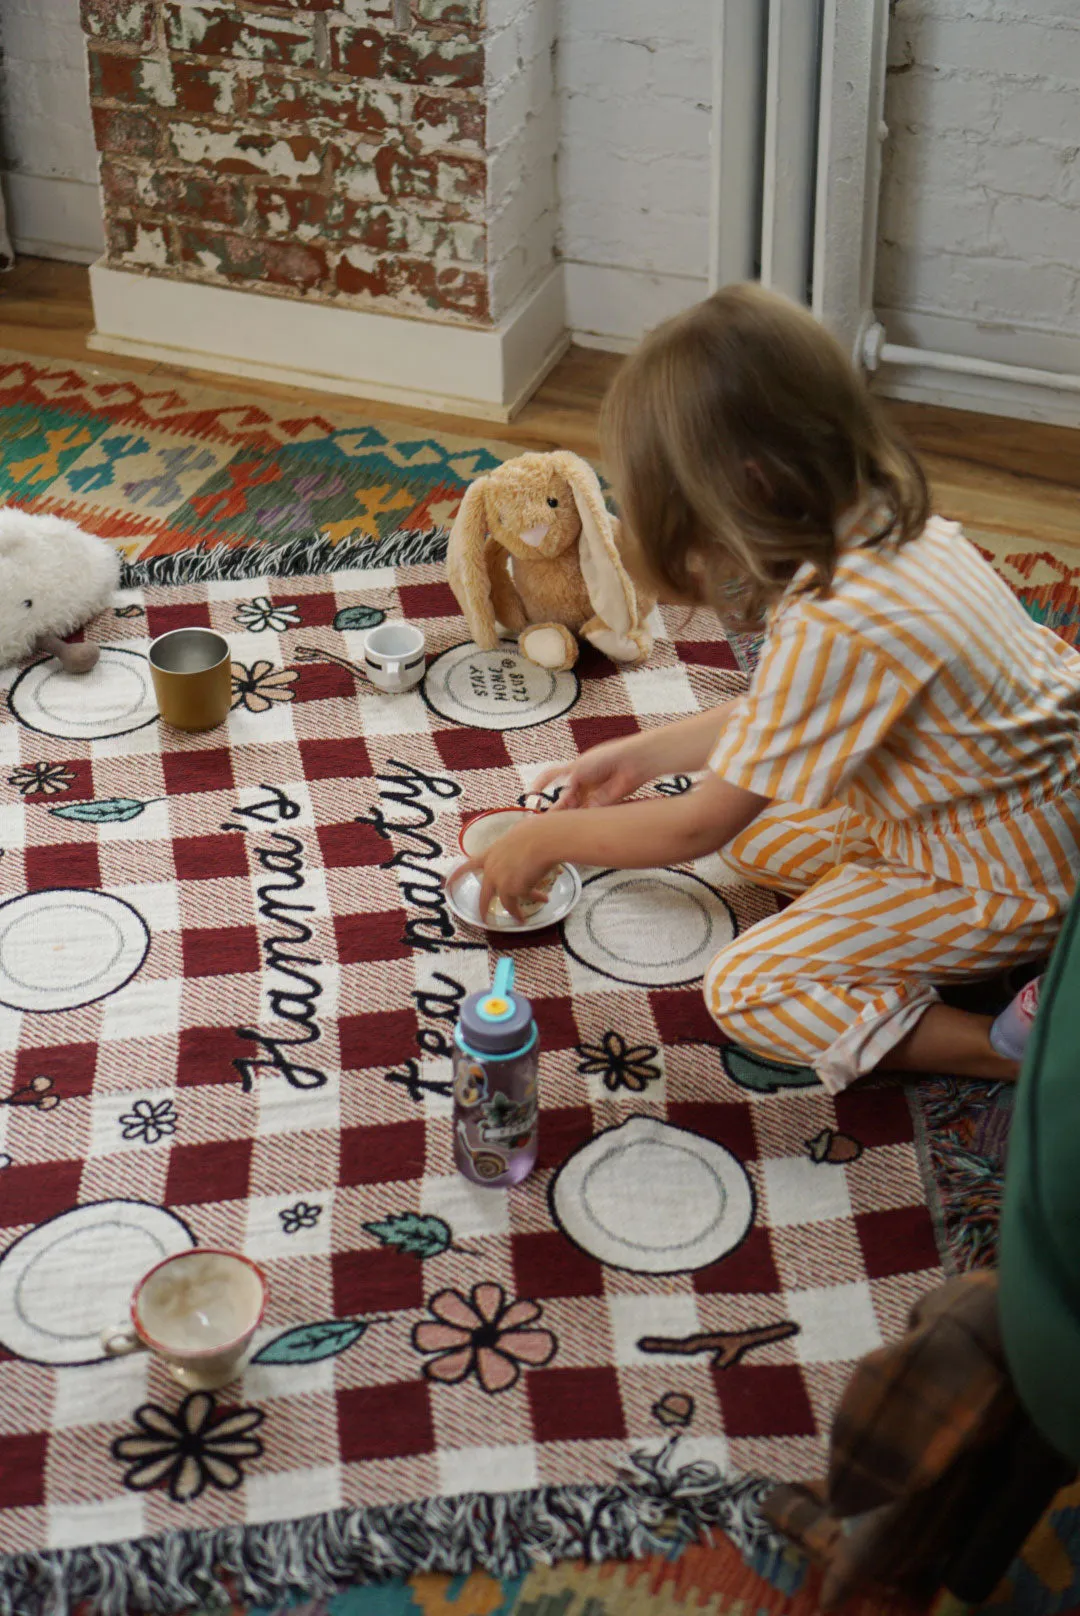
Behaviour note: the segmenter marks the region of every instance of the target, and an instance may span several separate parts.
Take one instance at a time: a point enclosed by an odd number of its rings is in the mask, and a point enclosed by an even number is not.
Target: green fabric
[[[1039,1008],[1019,1081],[1008,1155],[1000,1250],[1000,1306],[1005,1351],[1019,1395],[1044,1436],[1065,1456],[1080,1464],[1080,903],[1072,907],[1042,986]]]

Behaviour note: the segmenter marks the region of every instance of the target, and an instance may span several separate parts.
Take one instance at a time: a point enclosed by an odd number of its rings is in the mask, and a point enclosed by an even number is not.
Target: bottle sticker
[[[538,1109],[535,1096],[514,1102],[503,1092],[495,1092],[481,1111],[477,1120],[478,1137],[485,1143],[515,1150],[527,1144],[536,1125]]]
[[[488,1149],[474,1149],[470,1142],[467,1129],[464,1122],[459,1122],[458,1129],[459,1139],[464,1152],[469,1159],[478,1179],[487,1182],[500,1178],[507,1171],[508,1163],[507,1158],[501,1153]]]
[[[461,1067],[455,1080],[455,1097],[459,1105],[464,1109],[472,1109],[487,1097],[487,1075],[483,1066],[475,1062],[468,1062]]]

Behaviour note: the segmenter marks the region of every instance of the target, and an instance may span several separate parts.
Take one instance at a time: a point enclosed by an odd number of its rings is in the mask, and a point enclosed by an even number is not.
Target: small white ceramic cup
[[[261,1269],[246,1257],[204,1247],[166,1257],[138,1281],[130,1305],[130,1322],[119,1323],[102,1331],[101,1342],[107,1357],[118,1357],[145,1350],[160,1358],[174,1378],[190,1390],[213,1390],[234,1380],[266,1308],[267,1282]]]
[[[410,623],[395,621],[381,624],[367,633],[364,648],[365,670],[370,681],[385,692],[398,693],[415,687],[424,677],[426,640],[422,630]]]

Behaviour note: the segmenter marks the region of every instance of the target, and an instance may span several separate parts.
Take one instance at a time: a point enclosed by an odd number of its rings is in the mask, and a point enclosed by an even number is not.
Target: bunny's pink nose
[[[521,532],[519,536],[523,542],[530,546],[538,546],[546,536],[550,528],[550,523],[542,523]]]

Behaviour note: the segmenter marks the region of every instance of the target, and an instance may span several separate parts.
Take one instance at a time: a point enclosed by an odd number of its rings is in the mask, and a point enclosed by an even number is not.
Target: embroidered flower
[[[268,630],[283,632],[300,624],[301,616],[297,607],[290,603],[276,605],[264,595],[238,605],[234,613],[234,622],[252,632],[262,632]]]
[[[556,1355],[556,1337],[546,1329],[534,1327],[543,1309],[532,1300],[518,1300],[508,1303],[501,1285],[483,1282],[472,1289],[469,1299],[454,1289],[443,1290],[430,1299],[428,1307],[434,1318],[415,1325],[411,1339],[416,1352],[434,1354],[422,1365],[426,1379],[456,1385],[474,1373],[486,1393],[493,1394],[510,1389],[519,1379],[522,1366],[542,1367]]]
[[[598,1045],[582,1044],[576,1047],[580,1058],[578,1070],[584,1075],[600,1075],[605,1086],[612,1091],[624,1088],[636,1093],[642,1092],[649,1083],[659,1079],[662,1073],[654,1063],[658,1054],[657,1046],[647,1045],[629,1046],[620,1034],[614,1031],[607,1031]]]
[[[279,1210],[279,1215],[285,1235],[291,1235],[301,1230],[316,1227],[320,1219],[323,1208],[321,1204],[299,1201],[292,1206]]]
[[[178,1119],[173,1101],[169,1097],[156,1102],[143,1098],[135,1101],[131,1111],[120,1116],[123,1139],[128,1140],[139,1140],[147,1144],[154,1144],[175,1133]]]
[[[16,787],[23,796],[34,794],[50,795],[62,792],[69,788],[75,778],[74,773],[63,764],[41,761],[16,768],[8,778],[8,783]]]
[[[257,660],[250,668],[239,662],[232,662],[233,710],[241,706],[252,712],[258,713],[268,710],[274,702],[292,702],[295,698],[295,691],[292,687],[298,676],[298,670],[294,668],[276,668],[269,660]]]
[[[175,1502],[186,1503],[198,1498],[208,1486],[229,1492],[238,1488],[244,1479],[242,1462],[262,1456],[263,1444],[252,1432],[264,1422],[264,1412],[251,1407],[219,1407],[215,1395],[198,1391],[185,1397],[174,1414],[150,1402],[141,1406],[134,1415],[137,1432],[117,1438],[110,1449],[115,1460],[128,1466],[123,1481],[129,1489],[146,1492],[163,1486]]]

